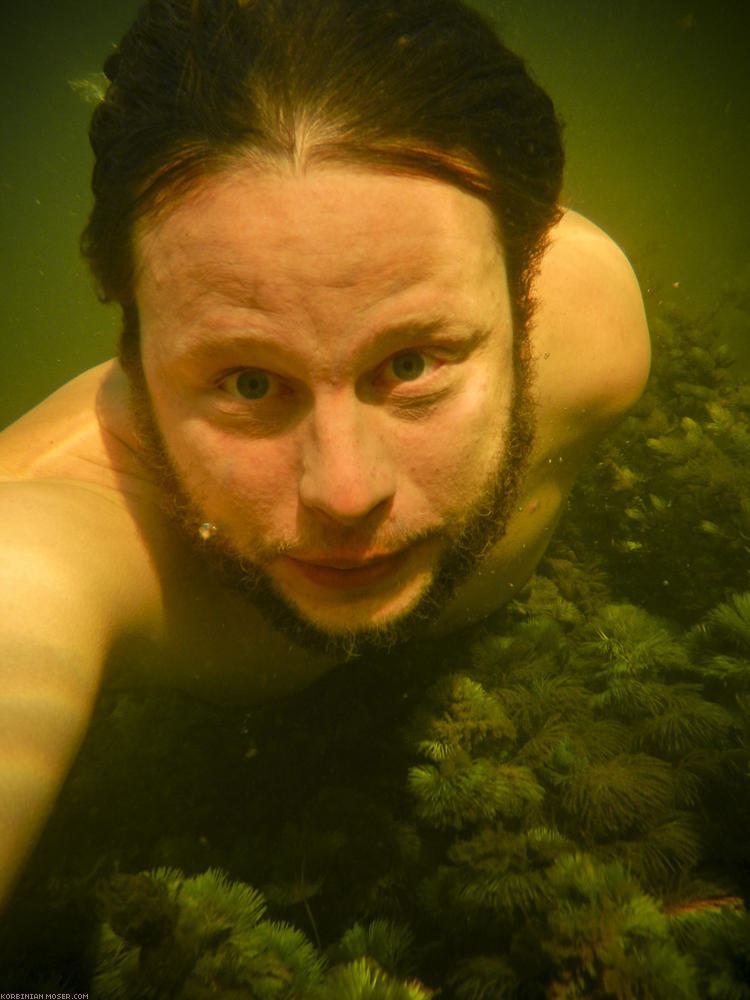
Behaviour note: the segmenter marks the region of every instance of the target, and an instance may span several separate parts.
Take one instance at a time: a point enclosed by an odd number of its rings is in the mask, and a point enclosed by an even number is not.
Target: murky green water
[[[668,295],[701,309],[716,307],[726,283],[750,282],[750,201],[744,196],[750,135],[750,78],[739,3],[707,0],[669,0],[655,4],[642,0],[481,0],[480,6],[495,17],[510,45],[525,55],[557,103],[567,124],[568,172],[566,201],[610,231],[633,258],[648,294]],[[85,270],[77,256],[77,238],[87,216],[90,157],[85,133],[90,106],[68,84],[96,70],[137,9],[133,0],[61,0],[55,5],[2,5],[0,221],[3,237],[0,253],[0,422],[4,425],[78,371],[112,355],[117,315],[96,302]],[[727,305],[720,316],[730,336],[740,338],[739,319]]]

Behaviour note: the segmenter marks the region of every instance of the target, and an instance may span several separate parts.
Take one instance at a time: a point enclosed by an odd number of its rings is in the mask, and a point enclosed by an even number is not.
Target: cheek
[[[296,461],[293,448],[282,439],[249,439],[239,434],[222,431],[193,417],[170,420],[167,415],[167,421],[162,423],[162,430],[171,458],[188,490],[204,505],[218,514],[222,512],[230,516],[231,510],[241,510],[244,517],[264,520],[286,508],[293,500],[296,488],[295,473]]]
[[[234,435],[214,434],[209,435],[212,445],[203,455],[204,481],[219,502],[255,509],[258,513],[279,511],[295,501],[296,493],[296,463],[293,449],[281,440],[249,441]]]
[[[439,492],[446,497],[472,495],[486,483],[488,476],[493,473],[502,455],[509,422],[509,392],[500,392],[486,382],[476,386],[476,391],[464,394],[456,399],[451,407],[429,422],[420,432],[417,446],[409,448],[411,474],[421,487],[433,493]]]

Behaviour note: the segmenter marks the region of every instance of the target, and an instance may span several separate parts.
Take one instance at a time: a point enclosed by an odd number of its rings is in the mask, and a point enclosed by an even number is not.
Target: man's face
[[[136,292],[141,328],[141,357],[148,402],[140,416],[171,472],[165,481],[177,493],[191,532],[203,521],[216,525],[215,545],[252,580],[319,635],[355,641],[402,621],[443,592],[443,600],[500,532],[516,488],[506,458],[512,420],[513,377],[511,312],[503,261],[490,212],[483,203],[445,182],[328,165],[298,175],[241,167],[210,179],[137,234],[139,271]]]

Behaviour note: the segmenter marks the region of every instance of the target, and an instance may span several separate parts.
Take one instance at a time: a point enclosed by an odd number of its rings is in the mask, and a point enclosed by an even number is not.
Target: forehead
[[[394,339],[398,330],[497,329],[505,351],[512,340],[512,323],[504,264],[491,212],[482,201],[445,182],[347,167],[316,167],[302,174],[248,168],[232,170],[206,180],[157,219],[141,228],[136,293],[141,324],[141,347],[144,357],[180,358],[234,351],[251,344],[339,372]]]
[[[484,202],[445,182],[423,177],[396,175],[350,166],[313,168],[302,174],[240,166],[200,181],[192,190],[161,210],[156,218],[146,217],[135,230],[138,271],[149,270],[153,279],[164,280],[177,268],[198,279],[222,270],[230,271],[247,263],[262,272],[281,262],[302,281],[312,271],[318,278],[322,269],[327,268],[329,281],[343,285],[354,283],[372,271],[386,278],[392,270],[406,277],[411,270],[445,270],[447,262],[455,272],[496,265],[502,258],[494,217]]]

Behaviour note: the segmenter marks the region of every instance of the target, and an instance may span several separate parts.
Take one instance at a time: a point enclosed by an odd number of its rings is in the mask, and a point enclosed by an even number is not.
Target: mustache
[[[266,549],[270,557],[285,556],[314,563],[317,559],[328,561],[334,558],[363,562],[392,556],[420,543],[437,540],[446,536],[446,523],[442,523],[411,530],[382,528],[377,534],[363,536],[361,532],[332,531],[328,529],[325,534],[313,535],[278,541]]]

